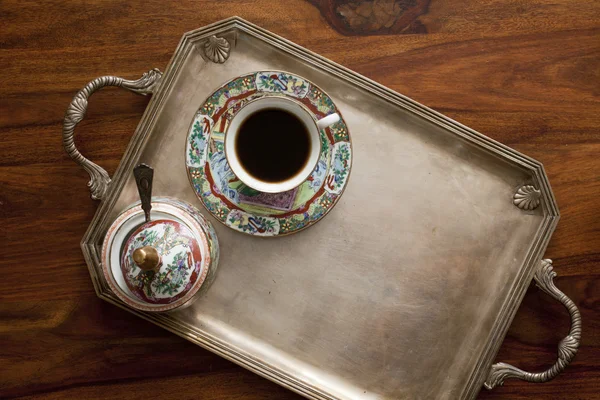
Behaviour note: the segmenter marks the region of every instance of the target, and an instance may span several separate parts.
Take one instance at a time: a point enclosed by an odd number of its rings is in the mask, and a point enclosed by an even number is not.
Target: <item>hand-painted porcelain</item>
[[[257,236],[279,236],[294,233],[314,224],[326,215],[338,201],[347,183],[352,161],[352,149],[348,130],[341,114],[327,94],[306,79],[289,73],[268,71],[249,74],[233,79],[214,92],[199,109],[191,125],[186,146],[186,161],[188,173],[194,190],[206,208],[220,221],[235,230]],[[242,183],[231,170],[224,153],[224,135],[230,122],[239,110],[248,102],[268,96],[284,96],[299,102],[318,120],[336,112],[340,117],[339,121],[320,131],[320,154],[315,168],[310,176],[296,188],[282,193],[264,193],[251,188]]]
[[[154,220],[144,224],[144,214],[139,204],[131,207],[122,213],[108,230],[103,246],[102,255],[103,271],[114,293],[127,304],[144,311],[169,311],[189,305],[201,288],[206,289],[212,281],[218,263],[219,249],[215,231],[212,226],[197,209],[178,200],[164,198],[152,200],[152,215]],[[133,251],[145,246],[150,246],[156,249],[160,256],[161,262],[155,270],[143,271],[133,260]]]
[[[190,229],[176,221],[162,219],[145,223],[136,230],[126,242],[121,259],[121,269],[127,285],[133,294],[141,300],[153,304],[169,304],[184,296],[192,287],[202,272],[202,258],[199,245]],[[157,271],[143,271],[134,261],[133,255],[135,250],[149,245],[157,250],[161,260]]]
[[[224,137],[224,150],[228,164],[235,176],[245,185],[263,193],[281,193],[295,189],[311,176],[318,162],[321,150],[320,137],[320,130],[326,128],[339,120],[339,115],[335,113],[327,115],[319,120],[300,102],[288,96],[264,96],[244,103],[235,114],[228,125]],[[239,129],[248,116],[263,109],[279,109],[295,115],[307,130],[310,143],[310,150],[307,161],[302,169],[292,177],[281,182],[264,182],[248,173],[241,164],[238,157],[235,144],[239,133]],[[282,134],[285,134],[285,127],[282,127]],[[288,151],[294,151],[291,147]]]

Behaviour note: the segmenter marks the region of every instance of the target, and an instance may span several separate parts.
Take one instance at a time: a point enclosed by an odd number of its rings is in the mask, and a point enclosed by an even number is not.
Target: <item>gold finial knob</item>
[[[149,246],[145,246],[134,250],[133,255],[133,259],[136,265],[140,268],[145,271],[154,270],[160,263],[160,256],[158,252],[155,247]]]

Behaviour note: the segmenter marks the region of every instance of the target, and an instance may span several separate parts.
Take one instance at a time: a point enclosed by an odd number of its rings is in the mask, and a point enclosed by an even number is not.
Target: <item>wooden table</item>
[[[93,77],[109,74],[135,79],[152,67],[164,68],[184,32],[236,14],[384,84],[544,163],[563,217],[545,255],[554,260],[557,286],[575,301],[583,313],[583,343],[573,363],[553,382],[535,385],[512,380],[492,392],[482,391],[480,399],[514,399],[525,398],[586,399],[600,395],[600,138],[600,3],[596,0],[453,0],[302,1],[147,1],[130,4],[118,1],[52,2],[42,6],[30,1],[4,0],[0,5],[0,130],[0,397],[160,399],[299,399],[296,395],[97,298],[78,244],[97,208],[86,188],[87,174],[67,157],[62,147],[61,126],[65,109],[76,91]],[[568,315],[559,303],[531,287],[496,358],[535,372],[544,369],[555,361],[558,341],[568,332]],[[93,98],[87,117],[78,129],[77,144],[83,153],[113,174],[148,100],[122,91],[103,90]]]

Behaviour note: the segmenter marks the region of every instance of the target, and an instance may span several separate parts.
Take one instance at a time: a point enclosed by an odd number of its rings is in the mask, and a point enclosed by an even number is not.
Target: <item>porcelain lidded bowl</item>
[[[105,277],[113,292],[126,304],[139,310],[151,312],[163,312],[176,310],[189,305],[207,290],[215,276],[219,257],[219,247],[216,234],[212,226],[195,207],[174,198],[152,198],[152,219],[145,223],[145,216],[140,203],[134,204],[119,215],[107,231],[102,249],[102,266]]]

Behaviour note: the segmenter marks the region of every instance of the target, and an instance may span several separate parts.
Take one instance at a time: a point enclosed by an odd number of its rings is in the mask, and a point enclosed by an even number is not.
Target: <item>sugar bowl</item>
[[[209,287],[215,275],[219,257],[219,247],[216,234],[212,226],[195,207],[176,199],[167,197],[151,198],[153,169],[143,164],[133,169],[141,201],[129,207],[118,216],[108,230],[102,248],[102,260],[103,272],[111,289],[123,302],[139,310],[151,312],[161,312],[172,311],[187,306]]]

